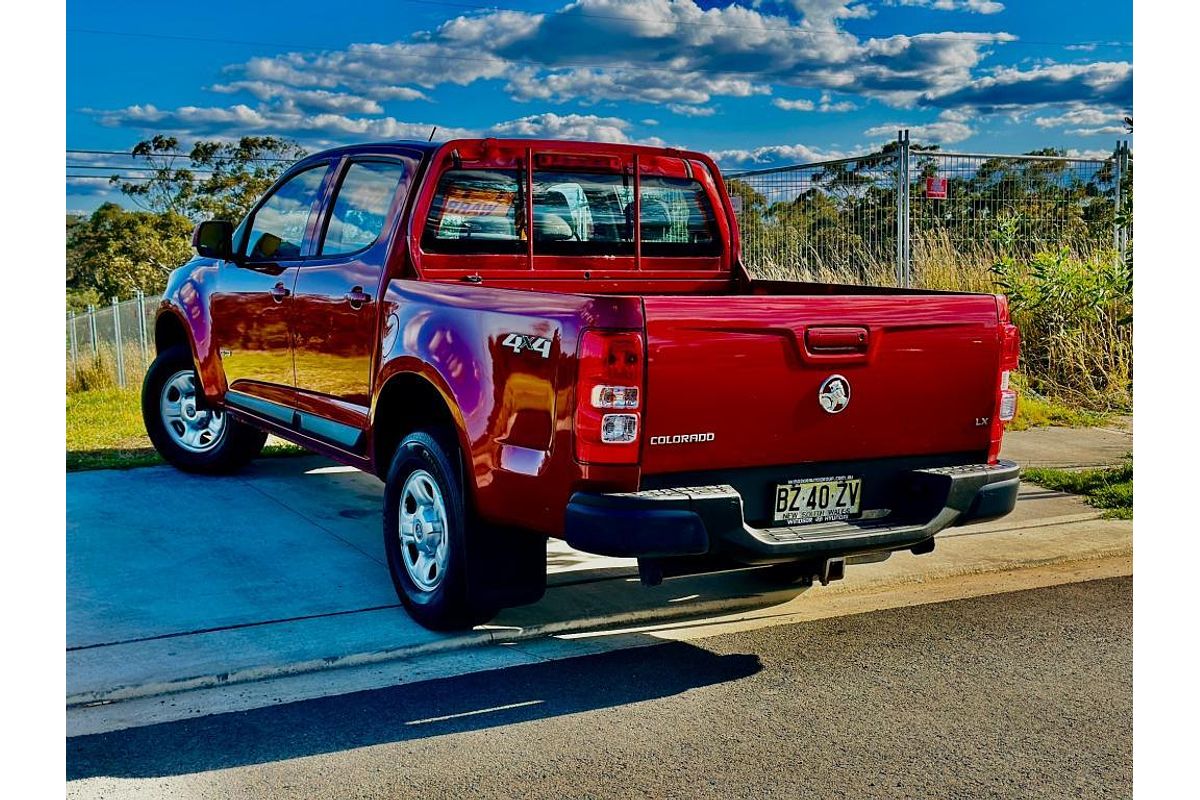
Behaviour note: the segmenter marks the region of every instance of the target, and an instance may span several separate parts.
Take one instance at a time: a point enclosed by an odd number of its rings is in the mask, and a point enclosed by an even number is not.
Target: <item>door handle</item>
[[[869,330],[864,327],[848,327],[819,327],[809,328],[806,332],[806,343],[810,352],[817,354],[821,353],[844,354],[864,353],[869,347]]]
[[[269,292],[276,303],[281,303],[292,293],[282,282],[278,282]]]
[[[365,304],[370,303],[372,299],[370,295],[365,293],[361,286],[356,286],[350,292],[346,293],[344,297],[350,304],[353,309],[360,309]]]

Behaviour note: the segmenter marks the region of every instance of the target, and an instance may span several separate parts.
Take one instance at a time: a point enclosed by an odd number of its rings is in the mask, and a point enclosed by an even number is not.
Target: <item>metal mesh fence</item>
[[[139,294],[136,298],[79,313],[68,314],[65,327],[67,353],[66,376],[68,390],[137,386],[153,358],[153,316],[161,298]]]
[[[1127,247],[1127,220],[1116,212],[1130,195],[1132,162],[1127,144],[1120,143],[1109,158],[1077,158],[1054,155],[999,155],[938,152],[911,146],[905,135],[878,153],[853,158],[727,175],[727,186],[738,204],[744,263],[757,277],[887,284],[936,284],[936,276],[965,265],[985,277],[987,266],[1002,254],[1017,257],[1064,246],[1083,252]]]
[[[863,282],[880,279],[893,280],[894,270],[879,268],[893,262],[897,240],[897,155],[880,153],[854,158],[730,175],[726,185],[740,207],[739,218],[744,263],[758,276],[818,280],[836,275]]]
[[[1087,243],[1097,246],[1112,246],[1115,178],[1114,160],[1021,156],[1002,156],[914,152],[912,156],[911,225],[914,236],[941,236],[960,249],[982,242],[1002,242],[1022,250],[1039,250],[1056,246]]]

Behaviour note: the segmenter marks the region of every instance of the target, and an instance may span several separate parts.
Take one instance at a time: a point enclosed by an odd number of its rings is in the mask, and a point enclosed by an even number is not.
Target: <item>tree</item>
[[[132,181],[115,176],[109,180],[137,205],[150,212],[188,217],[194,221],[207,218],[240,220],[258,198],[267,190],[292,162],[302,157],[306,152],[295,142],[275,136],[248,136],[232,142],[198,140],[186,156],[179,152],[179,141],[175,137],[156,135],[150,139],[139,142],[131,151],[133,158],[147,161],[148,179]]]
[[[188,218],[172,212],[157,214],[144,211],[128,211],[113,203],[106,203],[98,208],[86,221],[75,223],[69,230],[67,242],[67,286],[69,295],[81,298],[127,298],[139,289],[148,293],[162,291],[169,271],[188,260],[191,254],[190,236],[192,224]]]

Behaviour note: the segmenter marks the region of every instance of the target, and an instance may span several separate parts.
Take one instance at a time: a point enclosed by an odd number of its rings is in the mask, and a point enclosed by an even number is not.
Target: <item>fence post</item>
[[[1120,259],[1121,233],[1120,217],[1122,204],[1122,186],[1123,170],[1121,140],[1117,140],[1113,155],[1114,169],[1114,196],[1113,246],[1117,253]]]
[[[98,360],[98,341],[95,316],[95,309],[94,305],[88,304],[88,320],[90,339],[93,358]]]
[[[1116,212],[1114,216],[1114,234],[1116,238],[1117,258],[1126,258],[1126,249],[1129,245],[1129,228],[1122,217],[1126,200],[1124,196],[1124,180],[1129,172],[1129,142],[1117,142],[1117,148],[1116,177],[1117,181],[1116,192]]]
[[[114,296],[112,300],[117,372],[118,385],[122,388],[126,386],[124,363],[124,354],[120,318],[120,309],[118,299]]]
[[[136,294],[138,321],[138,331],[140,343],[141,357],[141,366],[144,374],[148,366],[148,354],[147,331],[145,308],[145,299],[144,292],[139,289]]]
[[[896,188],[897,209],[896,214],[896,276],[898,285],[907,288],[910,284],[910,248],[909,244],[910,228],[909,147],[909,131],[906,129],[898,131],[897,141]]]
[[[75,379],[78,377],[78,346],[76,324],[76,312],[71,311],[69,320],[70,326],[70,338],[72,378]]]

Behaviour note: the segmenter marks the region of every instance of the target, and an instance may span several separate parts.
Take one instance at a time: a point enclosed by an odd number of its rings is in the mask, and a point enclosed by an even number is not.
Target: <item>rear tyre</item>
[[[157,452],[169,463],[183,471],[207,474],[221,474],[236,471],[260,453],[266,440],[266,433],[208,405],[201,390],[189,348],[185,344],[166,349],[152,362],[143,382],[141,401],[143,420],[150,439]]]
[[[545,585],[545,538],[499,530],[481,523],[468,514],[455,448],[429,432],[414,432],[403,439],[397,449],[386,479],[383,532],[389,570],[397,595],[412,617],[423,626],[436,630],[464,630],[489,620],[503,607],[539,600]]]

